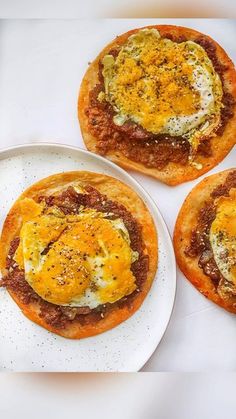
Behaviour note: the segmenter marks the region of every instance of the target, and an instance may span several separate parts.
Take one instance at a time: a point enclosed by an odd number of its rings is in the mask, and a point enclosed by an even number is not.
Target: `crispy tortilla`
[[[53,327],[47,324],[44,319],[39,316],[39,307],[38,303],[23,304],[18,297],[16,293],[11,290],[8,291],[22,311],[29,319],[52,332],[56,333],[64,337],[75,339],[83,338],[99,334],[116,326],[128,318],[139,308],[146,296],[150,288],[156,272],[158,251],[157,246],[157,236],[155,226],[151,214],[139,196],[128,186],[116,179],[102,174],[98,174],[90,172],[83,171],[79,172],[70,172],[53,175],[47,178],[41,180],[27,189],[17,200],[8,214],[4,223],[0,241],[2,274],[6,273],[5,266],[10,244],[14,238],[18,236],[22,225],[22,221],[19,202],[26,197],[36,200],[42,195],[47,196],[60,193],[69,186],[78,185],[84,186],[90,185],[97,189],[100,193],[105,194],[110,199],[124,205],[142,227],[142,236],[145,248],[144,253],[149,255],[149,269],[146,280],[142,288],[135,298],[131,305],[126,305],[120,308],[118,306],[97,323],[82,325],[78,323],[69,323],[65,328],[61,329]]]

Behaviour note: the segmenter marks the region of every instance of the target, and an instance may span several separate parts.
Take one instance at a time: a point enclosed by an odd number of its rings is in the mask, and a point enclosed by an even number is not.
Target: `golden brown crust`
[[[156,272],[157,264],[157,238],[156,231],[153,220],[150,213],[139,196],[129,187],[116,179],[105,175],[82,171],[80,172],[70,172],[53,175],[38,182],[30,187],[20,196],[11,209],[5,221],[2,232],[0,244],[2,251],[1,263],[3,272],[11,241],[18,235],[21,227],[21,218],[19,206],[19,202],[26,197],[37,200],[40,195],[51,195],[57,193],[71,185],[79,183],[82,186],[90,185],[96,188],[99,192],[108,196],[108,198],[124,205],[132,214],[142,227],[142,235],[145,247],[145,253],[149,255],[149,269],[146,280],[140,292],[138,293],[131,306],[126,306],[121,308],[117,307],[116,310],[110,312],[96,324],[81,325],[77,323],[68,324],[64,329],[61,329],[49,326],[39,315],[39,306],[35,303],[26,304],[22,303],[15,292],[9,291],[11,296],[19,306],[24,314],[31,320],[49,330],[67,338],[77,339],[95,335],[101,333],[110,329],[127,319],[139,308],[146,296],[150,288]]]
[[[212,153],[211,157],[198,156],[198,163],[202,164],[202,169],[198,169],[188,164],[184,166],[176,163],[170,162],[164,169],[148,168],[142,164],[131,160],[126,157],[119,151],[111,151],[105,156],[109,159],[126,169],[132,169],[153,177],[169,185],[173,186],[197,178],[217,165],[229,152],[235,144],[236,140],[236,111],[235,114],[228,122],[221,137],[216,136],[211,139]],[[99,62],[104,55],[113,48],[122,45],[130,35],[138,31],[143,28],[139,28],[130,31],[118,37],[103,49],[96,59],[91,63],[84,76],[80,89],[78,104],[78,115],[82,133],[85,144],[88,150],[97,153],[96,145],[97,141],[89,130],[87,117],[85,111],[89,103],[89,93],[98,82],[98,66]],[[194,40],[199,37],[209,40],[215,44],[217,57],[221,63],[228,67],[224,74],[225,86],[236,100],[236,73],[234,65],[224,50],[210,37],[195,30],[178,26],[166,25],[153,25],[146,28],[156,28],[162,36],[169,34],[179,37],[184,35],[189,40]]]
[[[198,265],[198,261],[199,257],[191,258],[184,253],[185,249],[190,245],[191,233],[197,224],[197,218],[200,210],[204,204],[210,197],[211,192],[219,185],[224,183],[228,174],[234,169],[229,169],[210,176],[201,181],[198,185],[194,187],[185,200],[177,218],[174,233],[174,246],[177,262],[181,270],[190,282],[205,296],[220,306],[231,312],[236,313],[236,308],[232,303],[221,298],[217,292],[214,285],[209,276],[205,275],[202,269]]]

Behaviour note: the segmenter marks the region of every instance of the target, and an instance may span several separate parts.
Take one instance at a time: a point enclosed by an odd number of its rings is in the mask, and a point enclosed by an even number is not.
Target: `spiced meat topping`
[[[205,274],[211,278],[216,287],[218,286],[220,281],[224,279],[216,264],[209,237],[211,225],[215,218],[216,214],[216,210],[215,199],[221,196],[229,196],[229,192],[232,188],[236,188],[236,170],[229,173],[224,183],[219,185],[212,191],[209,199],[205,202],[198,215],[197,227],[191,233],[190,245],[186,248],[185,253],[188,257],[193,258],[198,257],[198,264]]]

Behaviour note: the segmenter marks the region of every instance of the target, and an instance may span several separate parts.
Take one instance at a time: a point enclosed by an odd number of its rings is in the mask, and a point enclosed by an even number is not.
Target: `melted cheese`
[[[130,36],[119,52],[117,58],[107,54],[103,59],[103,72],[105,88],[105,93],[100,93],[99,100],[105,100],[111,103],[116,113],[113,121],[118,125],[122,125],[128,120],[134,121],[153,134],[168,134],[174,136],[185,136],[196,149],[201,136],[211,133],[218,126],[220,119],[221,100],[223,92],[220,79],[205,51],[201,46],[191,41],[176,43],[168,39],[162,38],[156,29],[143,29]]]

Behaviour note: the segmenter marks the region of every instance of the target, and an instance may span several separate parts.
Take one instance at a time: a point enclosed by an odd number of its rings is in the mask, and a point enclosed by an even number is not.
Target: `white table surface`
[[[84,148],[77,119],[77,96],[81,80],[89,62],[95,57],[102,47],[117,35],[130,29],[148,24],[170,23],[191,27],[210,35],[223,46],[231,58],[236,62],[236,22],[228,20],[186,19],[164,19],[128,20],[6,20],[0,22],[0,148],[25,143],[44,141],[63,143]],[[179,271],[177,277],[177,294],[173,314],[167,331],[161,343],[151,358],[146,364],[142,371],[215,371],[236,370],[236,361],[235,340],[236,336],[235,317],[219,308],[207,300],[191,286]],[[172,234],[176,216],[186,195],[200,179],[172,188],[145,176],[132,173],[135,178],[148,190],[160,209]],[[234,148],[224,161],[209,173],[212,173],[235,166],[236,156],[236,148]]]

